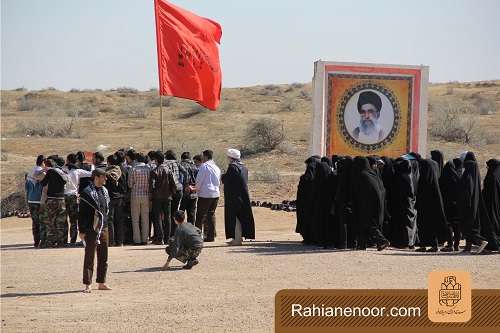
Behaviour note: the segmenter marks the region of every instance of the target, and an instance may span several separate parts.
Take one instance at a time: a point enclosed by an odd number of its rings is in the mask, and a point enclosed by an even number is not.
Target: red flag
[[[194,100],[204,107],[215,110],[220,103],[221,81],[221,73],[218,46],[222,33],[221,27],[217,22],[196,15],[178,7],[164,0],[155,0],[155,9],[157,44],[160,95],[169,95]]]

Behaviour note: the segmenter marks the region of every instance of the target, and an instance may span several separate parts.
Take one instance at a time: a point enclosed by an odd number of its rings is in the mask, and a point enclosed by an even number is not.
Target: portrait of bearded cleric
[[[394,110],[388,98],[383,94],[374,90],[370,89],[360,91],[352,96],[346,105],[344,117],[346,128],[350,136],[357,142],[368,145],[376,144],[384,140],[391,131],[394,121]]]

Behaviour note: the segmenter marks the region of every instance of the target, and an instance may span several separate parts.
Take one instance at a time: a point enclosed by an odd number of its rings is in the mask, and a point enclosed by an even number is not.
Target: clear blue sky
[[[386,0],[248,0],[172,0],[173,3],[219,22],[223,28],[221,50],[223,86],[230,87],[272,83],[306,82],[311,80],[314,60],[322,60],[407,64],[424,64],[430,66],[430,78],[432,82],[500,79],[500,0],[430,0],[408,1]],[[147,89],[157,86],[157,73],[153,0],[1,0],[1,77],[2,89],[11,89],[23,86],[30,89],[38,89],[51,86],[65,90],[73,88],[110,88],[125,86]]]

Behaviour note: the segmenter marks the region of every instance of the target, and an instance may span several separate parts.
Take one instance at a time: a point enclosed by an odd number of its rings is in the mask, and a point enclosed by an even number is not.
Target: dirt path
[[[257,223],[257,241],[238,248],[226,247],[223,242],[223,209],[218,207],[218,242],[207,245],[200,258],[200,264],[191,271],[180,270],[181,263],[175,262],[175,270],[165,272],[158,270],[166,258],[162,246],[147,246],[116,248],[110,248],[108,280],[114,290],[107,292],[95,291],[89,295],[81,293],[81,269],[83,261],[83,248],[35,250],[31,248],[30,220],[13,218],[1,220],[1,312],[3,332],[26,331],[56,332],[81,330],[85,331],[210,332],[272,332],[274,323],[274,295],[278,290],[286,288],[425,288],[427,272],[437,269],[462,269],[472,272],[474,288],[500,288],[500,255],[476,256],[453,254],[422,254],[392,250],[381,252],[370,250],[363,252],[332,251],[302,246],[294,233],[295,215],[258,208],[254,210]]]

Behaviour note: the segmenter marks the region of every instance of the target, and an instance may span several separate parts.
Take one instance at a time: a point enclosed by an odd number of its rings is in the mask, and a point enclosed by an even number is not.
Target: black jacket
[[[50,168],[41,182],[41,186],[48,186],[47,191],[47,198],[64,198],[64,191],[65,185],[67,181],[67,176],[65,176],[65,172],[60,168]]]
[[[82,233],[86,233],[92,230],[96,232],[100,229],[107,227],[107,216],[109,209],[109,201],[110,201],[107,189],[104,186],[99,189],[92,183],[84,189],[80,194],[79,207],[78,229]],[[101,191],[105,199],[105,203],[104,205],[100,202],[97,191]],[[95,224],[96,218],[97,218],[99,223]],[[100,213],[96,212],[96,208]]]

